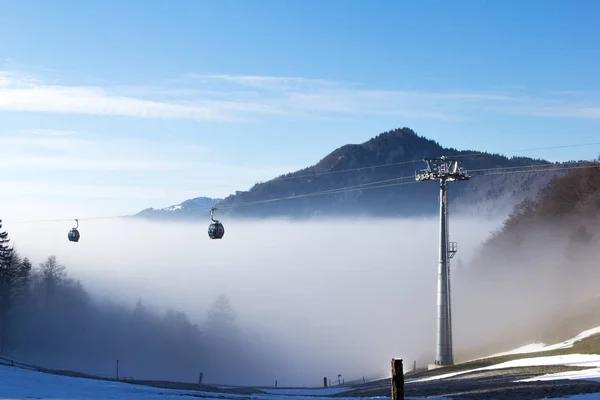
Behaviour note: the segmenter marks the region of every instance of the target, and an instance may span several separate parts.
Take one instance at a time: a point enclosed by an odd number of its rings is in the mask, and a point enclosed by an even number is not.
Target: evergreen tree
[[[4,353],[8,350],[11,312],[13,310],[15,303],[21,300],[23,294],[27,286],[31,269],[31,264],[28,259],[22,260],[9,244],[8,232],[0,232],[0,353]],[[2,222],[0,219],[0,230],[2,227]]]

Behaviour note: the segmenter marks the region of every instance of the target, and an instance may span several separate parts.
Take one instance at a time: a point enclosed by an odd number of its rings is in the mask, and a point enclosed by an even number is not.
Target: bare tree
[[[48,298],[52,298],[56,291],[57,286],[59,285],[67,279],[66,267],[63,265],[58,263],[55,256],[50,256],[47,260],[39,265],[39,272],[41,279],[46,291]]]

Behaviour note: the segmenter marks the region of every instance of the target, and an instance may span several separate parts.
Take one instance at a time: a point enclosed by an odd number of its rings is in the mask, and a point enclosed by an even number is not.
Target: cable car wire
[[[414,177],[404,177],[374,182],[367,184],[357,185],[323,191],[277,198],[229,204],[220,206],[219,209],[225,209],[279,201],[284,200],[324,195],[366,190],[407,185],[420,182],[415,181],[394,183],[390,184],[379,184],[383,182],[409,178],[414,180]],[[600,168],[600,164],[596,164],[581,166],[563,167],[553,164],[545,164],[555,166],[555,168],[543,168],[532,170],[510,171],[497,171],[505,168],[501,167],[477,170],[482,173],[471,176],[474,177],[485,175],[512,174],[517,173],[529,173],[534,172],[555,171],[588,168]],[[377,186],[361,187],[365,185],[375,185]]]
[[[350,192],[376,189],[381,188],[401,186],[409,184],[418,183],[415,181],[390,183],[384,184],[388,182],[408,179],[412,179],[415,177],[400,177],[354,185],[333,189],[319,191],[268,199],[228,204],[220,206],[219,209],[228,209],[287,200]],[[539,164],[537,166],[547,165],[549,167],[534,169],[526,169],[514,171],[501,171],[512,167],[499,167],[476,170],[477,174],[471,175],[474,177],[485,175],[493,175],[523,173],[540,172],[555,170],[557,171],[588,168],[599,168],[600,164],[591,164],[580,166],[565,166],[562,164]],[[61,222],[72,221],[73,217],[64,219],[33,220],[17,221],[3,221],[6,223],[30,223]],[[133,215],[121,215],[119,216],[111,216],[84,218],[79,218],[79,220],[93,220],[110,219],[131,218]],[[565,163],[566,164],[581,164],[581,162]],[[196,211],[203,211],[206,209],[199,209]],[[211,208],[206,208],[207,212]],[[530,166],[522,166],[525,168]]]
[[[495,175],[506,174],[523,173],[538,172],[553,171],[572,170],[579,169],[596,168],[600,168],[600,163],[596,163],[596,164],[565,167],[556,166],[555,168],[545,168],[532,170],[510,171],[501,171],[484,173],[480,175]]]
[[[318,173],[297,175],[293,176],[281,176],[273,179],[270,181],[310,178],[315,178],[321,176],[350,172],[355,172],[366,171],[366,170],[379,168],[404,165],[422,162],[422,158],[419,159],[381,164],[364,167],[351,168],[333,171],[329,171]],[[584,143],[565,145],[552,146],[533,148],[529,148],[505,151],[497,154],[508,153],[514,153],[530,151],[548,150],[555,149],[600,145],[600,142],[591,142],[589,143]],[[474,157],[484,155],[495,155],[488,152],[472,152],[474,153],[459,154],[454,157],[465,158]]]
[[[222,209],[228,209],[247,206],[270,203],[280,201],[319,196],[384,188],[400,186],[417,183],[416,181],[402,182],[403,180],[414,179],[414,175],[388,179],[347,186],[338,188],[268,199],[235,203],[222,205],[217,208]],[[550,171],[563,171],[575,169],[592,168],[599,168],[600,164],[594,161],[575,161],[577,162],[557,163],[546,163],[523,166],[501,167],[488,168],[472,170],[466,172],[473,173],[472,177],[487,175],[493,175],[526,173]],[[73,221],[73,218],[65,218],[61,219],[32,220],[10,221],[3,222],[15,224],[22,223],[39,223],[62,222]],[[113,219],[132,218],[134,215],[121,215],[117,216],[107,216],[83,218],[78,218],[79,221],[84,221],[108,219]],[[581,164],[588,163],[585,165],[567,166],[571,164]],[[563,147],[572,147],[578,145],[560,146]],[[487,153],[472,153],[475,154],[489,154]],[[197,211],[204,211],[204,209],[197,209]],[[206,208],[207,212],[211,208]]]

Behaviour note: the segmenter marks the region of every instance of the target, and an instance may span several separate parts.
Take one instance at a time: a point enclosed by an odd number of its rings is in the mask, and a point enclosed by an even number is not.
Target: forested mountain
[[[552,239],[551,244],[559,240],[565,245],[563,254],[574,266],[575,257],[584,249],[590,247],[600,231],[597,223],[600,216],[600,163],[589,163],[590,168],[583,168],[572,171],[564,176],[554,179],[542,190],[537,198],[525,200],[515,206],[513,211],[500,227],[482,246],[481,257],[495,257],[500,253],[510,257],[529,246],[531,240],[537,244],[542,239]],[[521,264],[512,264],[516,268],[527,268]]]
[[[415,183],[414,174],[427,167],[422,158],[446,156],[463,158],[464,169],[476,171],[493,168],[505,168],[512,173],[517,166],[525,168],[549,163],[545,160],[522,157],[507,157],[496,154],[482,153],[475,150],[459,150],[440,146],[437,142],[418,135],[408,127],[379,134],[363,144],[349,144],[336,149],[314,165],[255,185],[247,191],[239,191],[218,202],[216,207],[222,207],[221,214],[254,217],[276,216],[303,217],[326,215],[410,216],[438,213],[438,186],[435,182],[389,186],[395,183]],[[472,180],[451,185],[449,199],[451,209],[459,212],[489,215],[504,215],[518,202],[532,196],[552,178],[561,172],[540,170],[532,167],[533,172],[489,175],[484,178],[480,177],[481,172],[473,174]],[[196,215],[206,216],[211,205],[202,204],[197,207],[183,206],[189,203],[185,202],[180,206],[172,206],[169,212],[162,212],[159,216],[168,218],[189,217]],[[340,189],[352,189],[332,194],[295,198],[272,202],[264,201]],[[138,216],[153,217],[159,214],[145,211]],[[242,208],[235,205],[259,202]],[[388,186],[370,189],[378,185],[373,182]]]
[[[120,377],[127,378],[198,382],[198,373],[203,372],[204,383],[255,384],[272,382],[272,364],[279,364],[283,357],[272,341],[248,335],[238,324],[234,310],[226,296],[220,295],[212,305],[206,320],[194,324],[183,311],[170,310],[162,315],[145,306],[141,298],[133,308],[114,302],[102,302],[91,297],[81,282],[72,279],[65,266],[52,256],[34,268],[27,258],[21,258],[9,245],[8,232],[1,232],[0,238],[0,356],[21,362],[52,369],[69,370],[114,378],[116,360],[120,361],[119,365]]]

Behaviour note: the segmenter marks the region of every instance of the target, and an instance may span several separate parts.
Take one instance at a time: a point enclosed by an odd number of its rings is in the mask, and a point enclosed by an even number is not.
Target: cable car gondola
[[[78,230],[78,220],[76,219],[77,226],[69,231],[68,236],[69,241],[74,242],[78,242],[80,238],[80,234]]]
[[[224,229],[223,225],[219,221],[214,219],[213,217],[214,211],[217,209],[213,207],[212,209],[211,207],[210,219],[211,217],[212,222],[209,226],[208,230],[208,234],[210,239],[220,239],[223,237],[224,233]]]

